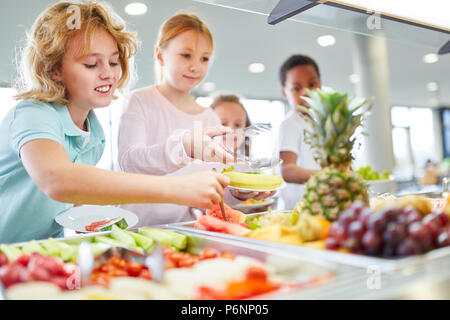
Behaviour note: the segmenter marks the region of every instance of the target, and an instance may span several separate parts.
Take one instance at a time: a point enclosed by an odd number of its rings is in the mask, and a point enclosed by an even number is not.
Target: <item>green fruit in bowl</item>
[[[363,179],[368,181],[379,180],[385,180],[389,179],[390,175],[388,171],[382,171],[379,173],[373,170],[372,169],[370,165],[365,166],[367,167],[362,167],[356,171],[359,175],[360,174]]]

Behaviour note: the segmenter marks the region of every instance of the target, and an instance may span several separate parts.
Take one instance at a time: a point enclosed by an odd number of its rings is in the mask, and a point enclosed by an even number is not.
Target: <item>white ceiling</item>
[[[247,98],[281,99],[280,86],[278,80],[278,68],[285,59],[292,54],[300,53],[312,56],[320,66],[323,84],[342,91],[353,92],[353,86],[349,81],[349,76],[352,72],[352,34],[345,32],[288,20],[273,26],[267,24],[267,16],[240,11],[201,3],[190,0],[139,0],[147,4],[149,11],[144,16],[128,16],[123,10],[128,1],[120,0],[110,0],[109,2],[137,33],[142,43],[140,51],[136,58],[139,78],[136,87],[148,86],[154,82],[153,69],[153,48],[160,25],[170,16],[182,10],[194,11],[207,23],[213,34],[215,42],[215,51],[213,63],[206,81],[214,82],[218,90],[237,93]],[[422,60],[423,55],[434,51],[427,48],[388,41],[389,69],[390,77],[389,82],[391,103],[397,105],[424,106],[435,106],[437,98],[440,105],[450,106],[450,54],[440,56],[439,62],[432,64],[425,64]],[[11,82],[16,78],[15,65],[15,54],[25,40],[25,31],[30,28],[34,20],[46,7],[57,2],[48,0],[33,1],[27,0],[0,0],[0,28],[2,44],[0,52],[0,82]],[[321,47],[316,43],[317,36],[331,34],[336,38],[336,45],[329,47]],[[258,74],[250,74],[247,70],[249,63],[262,62],[266,67],[265,72]],[[425,85],[431,81],[437,81],[441,87],[439,93],[428,92]]]

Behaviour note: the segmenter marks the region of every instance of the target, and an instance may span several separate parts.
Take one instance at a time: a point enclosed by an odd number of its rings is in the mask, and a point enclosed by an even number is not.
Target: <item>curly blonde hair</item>
[[[130,78],[130,59],[136,54],[138,43],[135,33],[126,31],[125,23],[107,4],[94,1],[83,1],[81,2],[61,2],[46,9],[35,21],[30,34],[27,34],[28,40],[27,44],[23,51],[20,69],[21,75],[19,91],[25,91],[15,96],[16,99],[30,99],[43,102],[66,105],[68,102],[64,85],[52,79],[54,72],[60,68],[70,39],[78,32],[84,32],[84,48],[82,55],[87,54],[90,50],[96,29],[101,26],[114,38],[118,46],[121,75],[118,85],[119,89],[126,86]],[[79,14],[79,26],[74,28],[70,23],[71,18],[76,10]]]
[[[199,32],[207,37],[211,44],[212,49],[214,45],[213,38],[211,32],[207,26],[195,13],[191,12],[183,12],[175,15],[171,17],[164,22],[160,28],[157,40],[155,46],[155,48],[165,49],[168,45],[171,40],[180,34],[184,32],[193,30]],[[158,84],[163,80],[162,71],[155,54],[155,73]]]

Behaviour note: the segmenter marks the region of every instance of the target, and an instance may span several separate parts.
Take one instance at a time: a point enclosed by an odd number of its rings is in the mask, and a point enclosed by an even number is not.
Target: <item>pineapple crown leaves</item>
[[[362,125],[362,117],[368,114],[370,106],[364,110],[362,107],[368,103],[372,99],[349,98],[347,94],[336,92],[328,93],[316,88],[316,90],[307,90],[308,97],[301,97],[308,103],[309,107],[302,106],[297,107],[303,114],[305,120],[311,124],[312,131],[305,130],[305,142],[311,145],[314,150],[314,157],[322,167],[328,166],[332,164],[341,164],[350,163],[352,159],[351,151],[356,138],[352,138],[357,128]]]

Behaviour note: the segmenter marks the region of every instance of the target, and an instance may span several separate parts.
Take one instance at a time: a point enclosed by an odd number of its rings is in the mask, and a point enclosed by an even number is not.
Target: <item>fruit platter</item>
[[[280,297],[286,294],[326,285],[341,275],[342,271],[336,265],[314,262],[269,248],[264,248],[222,239],[189,233],[174,232],[164,228],[144,227],[134,230],[124,230],[114,224],[111,231],[58,239],[49,239],[9,245],[0,245],[0,282],[5,289],[7,299],[189,299],[271,299]],[[119,256],[112,256],[105,260],[97,261],[110,247],[126,248],[141,254],[151,254],[156,245],[161,246],[164,259],[164,271],[162,280],[157,281],[148,265]],[[88,245],[96,257],[96,262],[92,268],[88,283],[82,285],[81,267],[77,264],[81,245]]]
[[[361,201],[356,201],[347,209],[339,213],[339,218],[333,221],[306,213],[300,204],[292,211],[266,212],[246,215],[236,210],[226,207],[227,222],[222,220],[219,208],[213,207],[196,221],[167,225],[171,230],[190,231],[205,235],[213,235],[221,238],[242,241],[253,244],[261,244],[303,256],[313,257],[351,266],[366,268],[371,265],[378,265],[384,271],[394,272],[445,256],[450,256],[450,229],[449,216],[450,206],[436,207],[427,198],[418,196],[406,196],[388,200],[379,200],[370,206]]]

